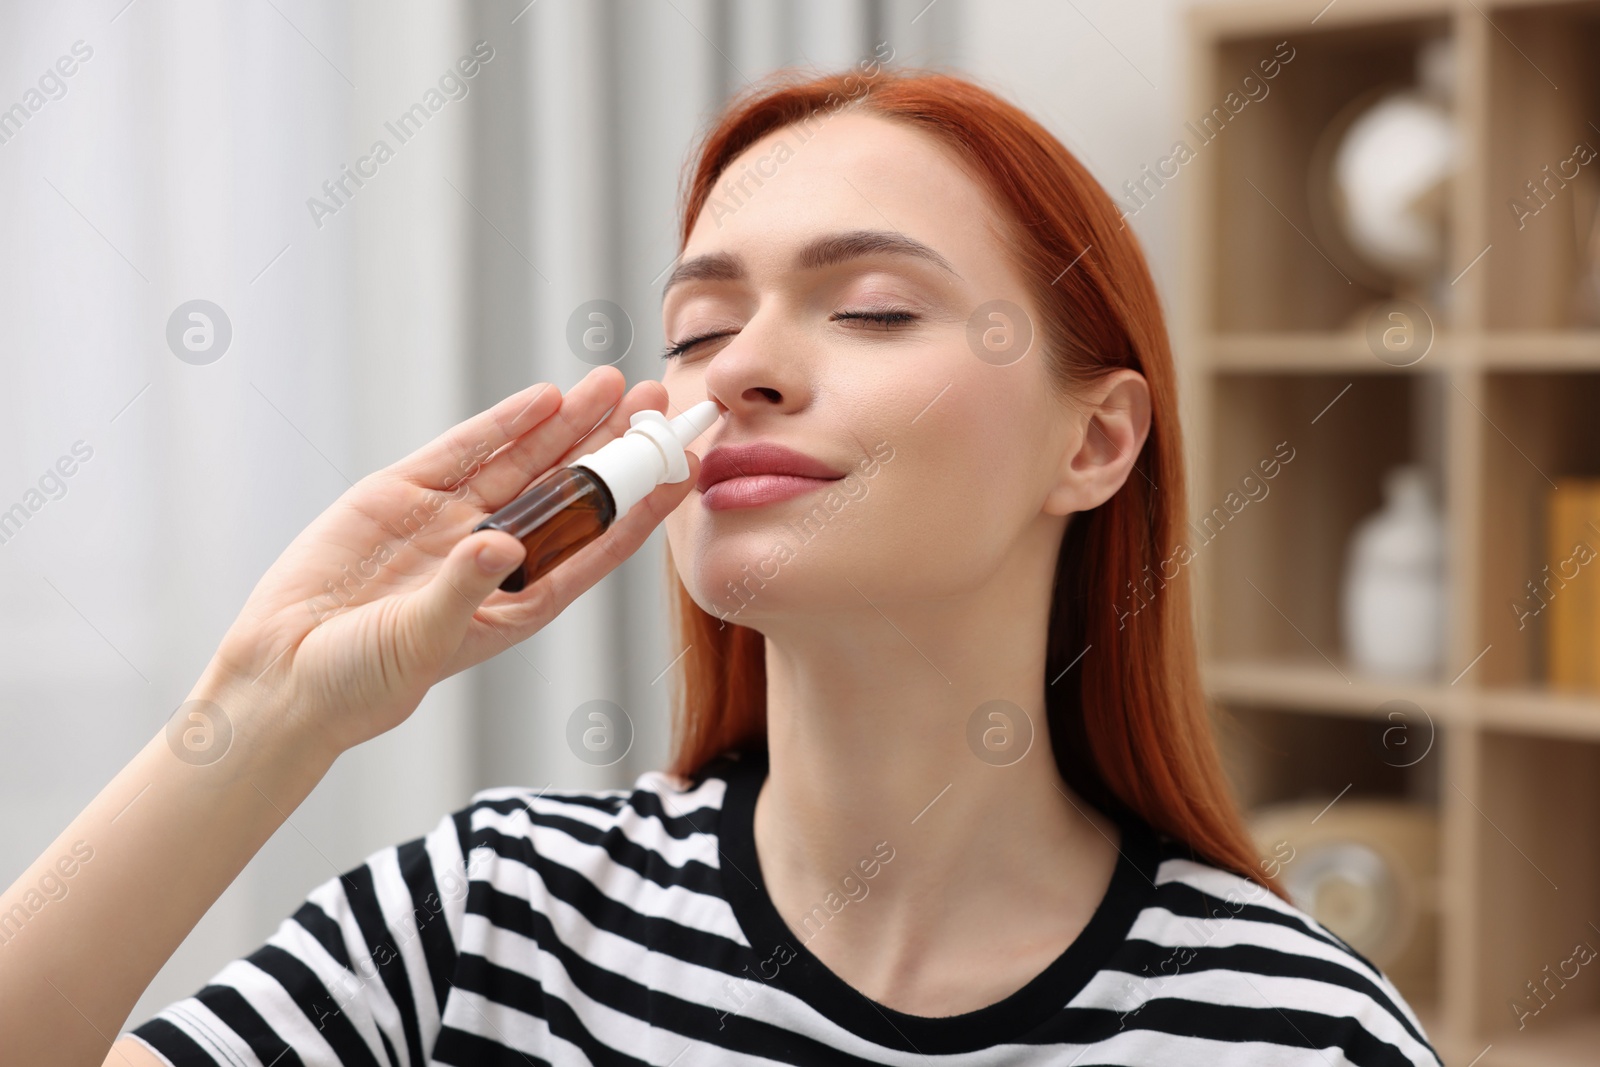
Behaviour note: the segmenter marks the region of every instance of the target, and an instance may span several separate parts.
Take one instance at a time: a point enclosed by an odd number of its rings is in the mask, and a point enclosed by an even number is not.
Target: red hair
[[[1171,578],[1161,568],[1175,557],[1187,510],[1175,371],[1160,301],[1142,251],[1108,194],[1065,147],[1025,112],[970,81],[938,72],[874,69],[869,73],[807,75],[785,72],[738,95],[712,124],[687,164],[681,204],[679,253],[720,177],[742,152],[767,134],[844,108],[906,124],[944,145],[1004,211],[1001,229],[1043,321],[1039,333],[1051,383],[1063,393],[1121,367],[1137,370],[1149,384],[1152,428],[1128,479],[1106,502],[1071,517],[1059,549],[1047,638],[1046,712],[1054,756],[1063,779],[1085,800],[1106,812],[1131,811],[1188,846],[1196,858],[1237,873],[1288,899],[1264,869],[1221,764],[1198,674],[1189,585],[1183,567]],[[712,758],[727,749],[764,747],[766,740],[764,636],[701,610],[679,579],[668,549],[667,566],[680,642],[687,647],[674,709],[671,773],[691,778]],[[1135,590],[1145,590],[1136,621],[1117,608]]]

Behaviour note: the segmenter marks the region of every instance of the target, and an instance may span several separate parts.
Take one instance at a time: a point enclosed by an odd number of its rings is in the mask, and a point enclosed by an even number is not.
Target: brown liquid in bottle
[[[498,588],[507,592],[519,592],[602,534],[615,519],[615,504],[604,483],[585,467],[566,467],[553,472],[474,527],[474,531],[496,528],[521,540],[527,553],[524,563],[505,578]]]

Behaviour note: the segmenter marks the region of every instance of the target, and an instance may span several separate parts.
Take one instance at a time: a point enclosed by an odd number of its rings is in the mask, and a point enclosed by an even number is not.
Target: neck
[[[787,830],[778,846],[809,866],[834,864],[865,843],[919,836],[924,854],[941,845],[957,853],[984,839],[996,821],[1025,821],[1066,807],[1045,727],[1043,649],[1007,641],[992,649],[957,621],[940,641],[925,611],[914,625],[901,621],[898,632],[878,615],[855,626],[835,622],[826,638],[811,646],[766,641],[767,729],[771,771],[761,799],[772,825]],[[866,640],[874,621],[892,640]]]
[[[939,949],[950,927],[983,928],[983,911],[996,906],[1088,914],[1098,902],[1115,855],[1116,826],[1085,803],[1059,777],[1045,723],[1046,626],[1051,581],[990,582],[962,597],[912,605],[866,604],[858,615],[809,620],[804,633],[765,629],[769,774],[756,806],[755,837],[772,901],[801,939],[831,963],[871,957],[878,987],[887,991]],[[820,931],[801,922],[830,892],[850,901]],[[861,876],[887,855],[869,880]],[[1011,730],[1011,745],[994,747]]]

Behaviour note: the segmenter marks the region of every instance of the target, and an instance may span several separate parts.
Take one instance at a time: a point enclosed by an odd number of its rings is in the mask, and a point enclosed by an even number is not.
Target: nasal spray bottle
[[[495,528],[521,540],[526,550],[524,562],[500,583],[500,590],[517,593],[599,536],[659,484],[682,481],[690,475],[684,448],[708,429],[721,414],[717,401],[706,399],[669,421],[659,410],[647,409],[634,414],[625,433],[594,452],[546,474],[518,497],[475,526],[473,532]]]

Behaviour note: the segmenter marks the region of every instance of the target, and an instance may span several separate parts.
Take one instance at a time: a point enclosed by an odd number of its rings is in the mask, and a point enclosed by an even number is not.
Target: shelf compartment
[[[1343,580],[1351,535],[1359,522],[1382,507],[1382,479],[1391,467],[1415,460],[1432,473],[1438,503],[1442,382],[1436,374],[1229,374],[1212,376],[1209,397],[1211,436],[1206,478],[1194,495],[1184,544],[1203,574],[1201,630],[1207,658],[1217,660],[1319,661],[1348,676],[1340,625]],[[1269,480],[1260,464],[1289,455]]]
[[[1489,35],[1488,142],[1494,149],[1486,153],[1488,236],[1486,311],[1490,329],[1542,330],[1600,326],[1600,293],[1591,293],[1587,319],[1573,306],[1582,266],[1600,256],[1600,155],[1600,71],[1593,58],[1600,53],[1600,2],[1517,5],[1487,12],[1497,32]],[[1587,164],[1574,155],[1580,145],[1587,145]]]
[[[1483,469],[1479,524],[1482,552],[1479,633],[1488,652],[1476,669],[1480,684],[1489,687],[1524,688],[1543,684],[1549,613],[1542,609],[1524,618],[1516,609],[1537,603],[1527,585],[1542,580],[1545,565],[1555,566],[1560,561],[1548,559],[1545,531],[1546,495],[1561,477],[1600,477],[1600,435],[1594,431],[1594,413],[1600,409],[1600,372],[1495,372],[1487,375],[1481,412],[1488,424],[1482,431]],[[1573,582],[1600,582],[1600,566],[1582,566]]]
[[[1476,870],[1471,881],[1479,894],[1473,1036],[1493,1045],[1494,1062],[1529,1064],[1540,1049],[1552,1057],[1547,1062],[1572,1062],[1561,1049],[1579,1036],[1600,1034],[1600,955],[1579,966],[1563,965],[1580,943],[1600,950],[1600,852],[1591,845],[1600,834],[1600,744],[1564,738],[1531,737],[1484,730],[1475,796],[1463,796],[1475,837]],[[1528,990],[1530,981],[1543,989],[1541,1000]],[[1587,1046],[1591,1057],[1600,1044]]]
[[[1286,888],[1293,888],[1299,870],[1309,877],[1319,861],[1310,856],[1354,842],[1368,845],[1405,873],[1392,891],[1414,902],[1383,922],[1399,925],[1382,934],[1366,925],[1375,919],[1349,895],[1349,888],[1322,882],[1319,895],[1322,918],[1337,932],[1339,914],[1357,925],[1343,932],[1362,941],[1356,931],[1365,927],[1373,960],[1395,984],[1409,1004],[1431,1006],[1439,1002],[1440,917],[1436,912],[1442,855],[1443,825],[1439,823],[1436,845],[1432,819],[1440,816],[1438,769],[1443,762],[1444,736],[1437,733],[1415,759],[1389,742],[1390,723],[1371,715],[1303,714],[1277,707],[1236,705],[1218,702],[1212,706],[1224,762],[1263,855],[1282,859]],[[1296,901],[1315,913],[1319,907],[1307,899]],[[1303,852],[1310,867],[1292,867]],[[1419,855],[1414,850],[1426,841],[1431,854]],[[1298,889],[1303,892],[1320,880],[1315,875]]]
[[[1378,302],[1398,295],[1398,287],[1381,273],[1367,268],[1346,249],[1343,236],[1322,220],[1322,205],[1313,203],[1312,176],[1322,132],[1350,105],[1377,90],[1415,85],[1418,46],[1427,39],[1449,35],[1451,21],[1447,13],[1403,16],[1392,5],[1385,20],[1352,27],[1333,19],[1317,27],[1229,37],[1214,44],[1201,99],[1195,102],[1182,138],[1199,159],[1211,155],[1206,219],[1227,220],[1227,225],[1210,224],[1203,239],[1210,250],[1206,328],[1220,332],[1343,331]],[[1218,108],[1227,116],[1224,100],[1286,39],[1294,51],[1275,77],[1229,120],[1202,127],[1200,120]]]
[[[1247,809],[1290,801],[1355,797],[1437,802],[1437,768],[1442,762],[1443,730],[1435,730],[1428,750],[1401,755],[1385,734],[1395,724],[1376,714],[1340,714],[1322,710],[1307,712],[1283,707],[1216,702],[1212,704],[1223,756],[1242,805]]]

